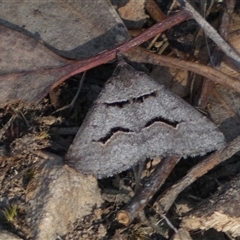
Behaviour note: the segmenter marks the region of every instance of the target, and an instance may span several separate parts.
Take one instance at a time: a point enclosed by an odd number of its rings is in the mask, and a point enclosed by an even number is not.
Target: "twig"
[[[235,0],[228,0],[230,1],[226,1],[226,8],[227,8],[222,15],[221,24],[219,28],[219,32],[222,37],[226,40],[227,40],[228,36],[228,31],[231,19],[231,17],[230,17],[233,12],[235,4]],[[214,86],[214,83],[209,80],[210,79],[204,78],[201,91],[201,94],[198,101],[198,105],[202,108],[206,108],[210,94]],[[212,56],[209,56],[211,65],[215,68],[218,68],[221,63],[223,55],[218,46],[216,46],[213,52]]]
[[[149,15],[157,22],[159,22],[165,19],[166,17],[167,16],[163,13],[154,0],[146,0],[145,3],[145,8]]]
[[[178,69],[188,70],[203,76],[219,84],[234,90],[235,91],[240,93],[240,81],[236,78],[231,77],[227,75],[208,66],[203,65],[195,63],[189,62],[175,58],[167,57],[168,56],[157,55],[146,50],[142,48],[138,47],[128,52],[123,54],[131,60],[137,62],[149,63],[154,65],[158,65],[177,68]]]
[[[228,159],[237,152],[240,151],[240,136],[239,136],[231,142],[225,147],[224,148],[213,153],[207,157],[202,161],[193,167],[187,174],[187,175],[180,180],[159,197],[157,201],[154,203],[154,207],[157,212],[161,215],[166,213],[170,208],[180,192],[181,192],[200,177],[207,173],[210,170],[222,162],[223,162]]]
[[[146,0],[145,4],[145,8],[148,13],[156,22],[160,22],[164,20],[167,17],[158,6],[155,2],[154,0]],[[152,39],[152,40],[148,46],[147,49],[151,49],[151,48],[156,41],[162,33],[158,34]]]
[[[160,216],[165,220],[169,227],[173,229],[176,234],[178,234],[178,231],[167,217],[163,214]]]
[[[68,108],[70,108],[71,109],[74,105],[79,95],[80,91],[82,87],[82,85],[85,79],[86,72],[84,72],[79,83],[79,86],[77,92],[71,102],[71,103],[60,108],[53,112],[54,113],[58,113],[56,112],[62,111]]]
[[[229,46],[228,44],[218,33],[200,14],[185,0],[178,0],[178,1],[184,8],[187,11],[192,14],[193,17],[196,21],[203,29],[207,36],[212,39],[225,54],[231,58],[238,62],[238,68],[240,65],[240,56],[238,52],[234,49]]]
[[[125,207],[124,209],[119,211],[117,214],[117,221],[125,225],[129,225],[135,217],[137,217],[140,211],[147,205],[149,201],[158,190],[165,181],[168,176],[171,172],[174,167],[180,159],[180,157],[174,156],[170,157],[162,160],[151,175],[147,180],[141,189],[138,190],[135,195],[131,200]]]

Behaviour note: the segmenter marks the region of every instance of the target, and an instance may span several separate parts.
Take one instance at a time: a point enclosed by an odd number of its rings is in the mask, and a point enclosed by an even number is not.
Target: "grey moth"
[[[108,177],[125,170],[145,159],[154,157],[176,155],[184,157],[202,155],[224,146],[224,136],[212,122],[183,100],[171,92],[144,73],[135,70],[129,64],[121,62],[117,67],[114,74],[106,83],[99,96],[88,113],[67,153],[66,157],[68,164],[77,170],[84,173],[92,173],[98,178]]]

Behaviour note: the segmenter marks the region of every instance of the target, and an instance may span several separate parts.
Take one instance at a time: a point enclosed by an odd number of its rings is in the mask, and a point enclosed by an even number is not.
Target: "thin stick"
[[[166,16],[158,6],[154,0],[146,0],[145,3],[145,8],[148,13],[156,22],[160,22],[166,18]]]
[[[155,2],[154,0],[146,0],[145,5],[145,9],[148,13],[156,22],[160,22],[164,20],[167,17],[158,6]],[[152,40],[148,46],[147,49],[151,49],[151,48],[156,41],[162,33],[158,34],[157,34]]]
[[[71,103],[60,108],[53,112],[54,113],[58,113],[56,112],[62,111],[68,108],[72,108],[74,105],[79,95],[80,91],[82,88],[83,83],[85,79],[86,71],[85,71],[82,76],[80,80],[77,92],[71,102]]]
[[[238,66],[240,66],[240,55],[236,50],[229,46],[229,45],[218,33],[200,14],[185,0],[178,0],[178,1],[184,8],[187,11],[192,14],[193,17],[196,21],[203,29],[206,35],[213,40],[224,53],[231,58],[238,62]]]
[[[226,40],[227,40],[228,36],[228,31],[231,20],[231,15],[233,12],[235,4],[235,0],[228,0],[230,1],[226,1],[226,8],[222,16],[221,23],[219,30],[220,35]],[[198,101],[198,105],[202,108],[206,108],[209,98],[211,95],[211,91],[213,90],[214,84],[213,82],[206,78],[204,78],[201,91],[201,94]],[[209,53],[210,62],[211,64],[215,69],[219,67],[221,63],[223,55],[223,53],[218,46],[216,46],[213,52],[212,57]],[[206,43],[208,47],[207,40],[206,42]]]
[[[119,223],[121,223],[125,225],[129,225],[135,217],[137,217],[140,211],[147,205],[149,201],[153,196],[159,189],[165,181],[168,176],[171,172],[172,170],[180,159],[180,157],[174,156],[170,157],[162,160],[151,175],[147,180],[141,189],[139,189],[135,195],[125,207],[122,211],[121,209],[117,214],[117,217],[116,217]]]
[[[173,67],[179,69],[187,70],[198,74],[203,76],[221,85],[229,88],[234,90],[235,91],[240,93],[240,83],[239,79],[231,77],[227,75],[208,66],[203,65],[195,63],[189,62],[175,58],[159,55],[149,52],[146,50],[142,48],[139,47],[123,54],[131,60],[137,62],[148,63],[156,65],[166,66],[169,67]]]
[[[169,227],[173,229],[176,234],[178,234],[178,231],[167,217],[163,214],[160,216],[165,220]]]
[[[202,161],[193,167],[187,174],[187,175],[180,180],[163,194],[159,197],[159,201],[158,199],[154,204],[154,207],[157,212],[161,215],[166,213],[170,208],[174,202],[180,192],[181,192],[200,177],[207,173],[210,170],[222,162],[223,162],[228,159],[237,152],[240,151],[240,136],[239,136],[231,142],[224,148],[215,152],[207,157]]]

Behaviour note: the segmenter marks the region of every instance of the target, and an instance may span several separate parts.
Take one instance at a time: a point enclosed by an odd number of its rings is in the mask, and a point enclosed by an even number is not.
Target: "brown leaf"
[[[0,47],[1,56],[0,67],[0,106],[3,106],[9,103],[21,100],[28,103],[37,101],[48,92],[47,87],[64,73],[55,70],[58,68],[69,65],[72,61],[60,57],[49,50],[40,43],[33,39],[13,30],[0,26],[0,34],[1,38]]]

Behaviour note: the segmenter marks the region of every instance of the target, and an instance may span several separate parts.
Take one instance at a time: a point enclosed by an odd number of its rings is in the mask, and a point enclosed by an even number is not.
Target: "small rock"
[[[76,219],[81,218],[91,213],[95,207],[99,206],[102,202],[100,191],[97,184],[97,180],[93,176],[80,174],[66,165],[61,164],[62,160],[58,156],[51,154],[44,164],[40,172],[33,178],[35,179],[32,184],[36,186],[30,188],[34,190],[27,194],[27,201],[29,202],[30,206],[28,213],[29,224],[31,229],[33,229],[31,236],[35,239],[55,239],[64,235],[74,227],[72,225]]]
[[[0,231],[0,239],[5,240],[22,240],[22,238],[20,238],[17,236],[9,232],[5,231]]]

